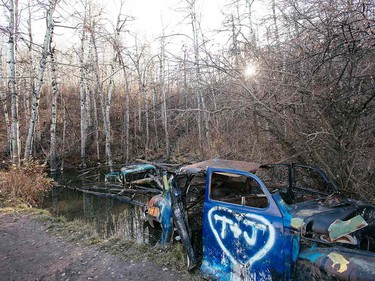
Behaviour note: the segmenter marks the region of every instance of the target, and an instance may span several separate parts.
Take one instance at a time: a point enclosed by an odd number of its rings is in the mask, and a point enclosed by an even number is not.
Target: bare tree
[[[85,66],[86,68],[85,61],[85,46],[87,37],[86,32],[88,28],[87,11],[85,10],[83,18],[80,51],[78,55],[79,56],[80,70],[80,110],[81,116],[80,120],[81,150],[81,167],[86,167],[87,165],[86,161],[87,155],[86,156],[87,136],[87,110],[86,106],[87,104],[86,97],[87,92],[85,86]],[[85,9],[87,8],[89,2],[85,1]]]
[[[11,127],[11,155],[13,164],[18,165],[20,164],[20,152],[19,141],[20,137],[19,132],[18,107],[18,94],[16,84],[17,83],[16,76],[16,55],[15,51],[16,45],[16,8],[17,2],[13,0],[10,0],[9,3],[5,6],[9,12],[9,22],[8,29],[9,35],[8,46],[8,75],[9,83],[8,83],[11,96],[11,114],[12,118]]]
[[[54,53],[55,53],[55,50],[52,46],[50,51],[51,65],[51,78],[52,88],[51,111],[51,116],[50,139],[50,169],[51,173],[56,173],[57,169],[56,158],[56,131],[57,109],[57,100],[59,93],[58,85],[57,81],[56,64]],[[50,46],[52,45],[50,42]],[[51,39],[52,41],[52,36]]]
[[[115,56],[111,65],[110,81],[109,82],[108,92],[105,101],[104,99],[105,107],[104,123],[105,143],[105,149],[107,158],[107,162],[112,172],[113,168],[112,152],[111,147],[111,126],[110,119],[111,103],[114,87],[114,80],[113,76],[115,75],[114,63],[115,65],[116,61]]]
[[[34,135],[35,130],[35,126],[38,116],[39,104],[40,96],[44,78],[44,73],[45,71],[50,48],[50,43],[52,39],[54,26],[53,21],[53,14],[56,8],[57,0],[50,2],[47,8],[46,26],[47,26],[45,35],[44,40],[42,53],[39,64],[39,69],[38,80],[33,94],[32,103],[32,109],[28,128],[28,132],[25,147],[25,152],[24,156],[25,160],[28,160],[32,153],[32,146]]]
[[[7,141],[7,150],[8,148],[10,152],[11,150],[11,125],[9,117],[8,108],[6,101],[7,100],[5,92],[0,92],[0,100],[2,104],[4,113],[4,119],[6,128],[7,136],[6,135]],[[1,60],[1,55],[0,58]]]
[[[159,61],[160,59],[160,92],[162,99],[162,116],[163,124],[165,139],[165,148],[166,158],[169,159],[170,157],[170,144],[169,133],[168,124],[167,105],[166,101],[165,80],[165,38],[164,33],[161,38],[160,55]],[[164,32],[164,28],[163,31]]]

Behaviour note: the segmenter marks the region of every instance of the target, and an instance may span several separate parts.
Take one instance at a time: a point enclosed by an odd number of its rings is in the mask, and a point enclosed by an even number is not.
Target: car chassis
[[[375,280],[375,207],[369,204],[351,199],[342,198],[339,188],[320,168],[299,164],[261,164],[248,162],[214,159],[182,167],[167,180],[164,174],[164,192],[153,197],[148,204],[146,213],[149,220],[159,222],[163,231],[160,243],[171,243],[174,225],[187,253],[189,269],[200,265],[200,272],[204,277],[215,280],[289,280],[293,279],[360,280]]]

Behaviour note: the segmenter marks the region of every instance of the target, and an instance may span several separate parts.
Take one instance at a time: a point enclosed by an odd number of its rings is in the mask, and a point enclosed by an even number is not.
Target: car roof
[[[261,165],[262,164],[252,162],[240,161],[231,160],[217,159],[212,159],[200,162],[189,165],[184,166],[180,168],[180,173],[183,174],[196,174],[204,172],[210,167],[213,168],[220,168],[237,170],[241,170],[254,173],[258,170]]]

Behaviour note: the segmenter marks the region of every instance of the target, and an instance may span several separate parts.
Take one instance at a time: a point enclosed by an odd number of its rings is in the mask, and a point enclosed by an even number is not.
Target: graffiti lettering
[[[239,238],[239,237],[242,233],[242,231],[238,225],[239,224],[235,223],[234,224],[230,226],[230,230],[231,230],[233,234],[236,239]]]
[[[218,221],[222,222],[222,225],[220,233],[221,238],[224,239],[226,238],[227,225],[229,225],[229,228],[232,232],[235,239],[239,238],[241,234],[243,234],[245,241],[250,245],[255,245],[256,242],[257,230],[259,230],[263,231],[263,234],[266,230],[266,226],[246,219],[243,220],[243,224],[251,227],[252,232],[250,238],[248,232],[246,231],[242,231],[238,224],[239,223],[234,223],[233,220],[229,219],[226,217],[215,214],[214,216],[215,222],[219,222]]]
[[[262,259],[270,250],[273,246],[275,241],[275,230],[272,224],[264,217],[254,214],[247,213],[245,214],[235,214],[230,209],[219,207],[214,207],[208,211],[209,224],[217,242],[223,252],[232,263],[232,273],[231,278],[233,281],[237,277],[246,275],[249,277],[249,273],[252,265],[257,261]],[[234,243],[231,237],[239,240]]]
[[[223,240],[226,236],[226,228],[227,224],[232,225],[233,225],[233,221],[223,216],[215,215],[214,217],[215,221],[222,221],[222,224],[221,237]]]

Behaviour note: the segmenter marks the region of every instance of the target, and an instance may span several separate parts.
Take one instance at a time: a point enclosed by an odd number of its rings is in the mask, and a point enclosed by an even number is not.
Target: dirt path
[[[127,262],[94,246],[86,246],[79,243],[74,243],[68,242],[62,238],[50,235],[47,230],[47,226],[41,222],[25,214],[15,213],[12,214],[0,212],[0,280],[4,281],[11,280],[130,280],[163,280],[167,281],[171,280],[190,280],[188,275],[152,264],[148,262]]]

